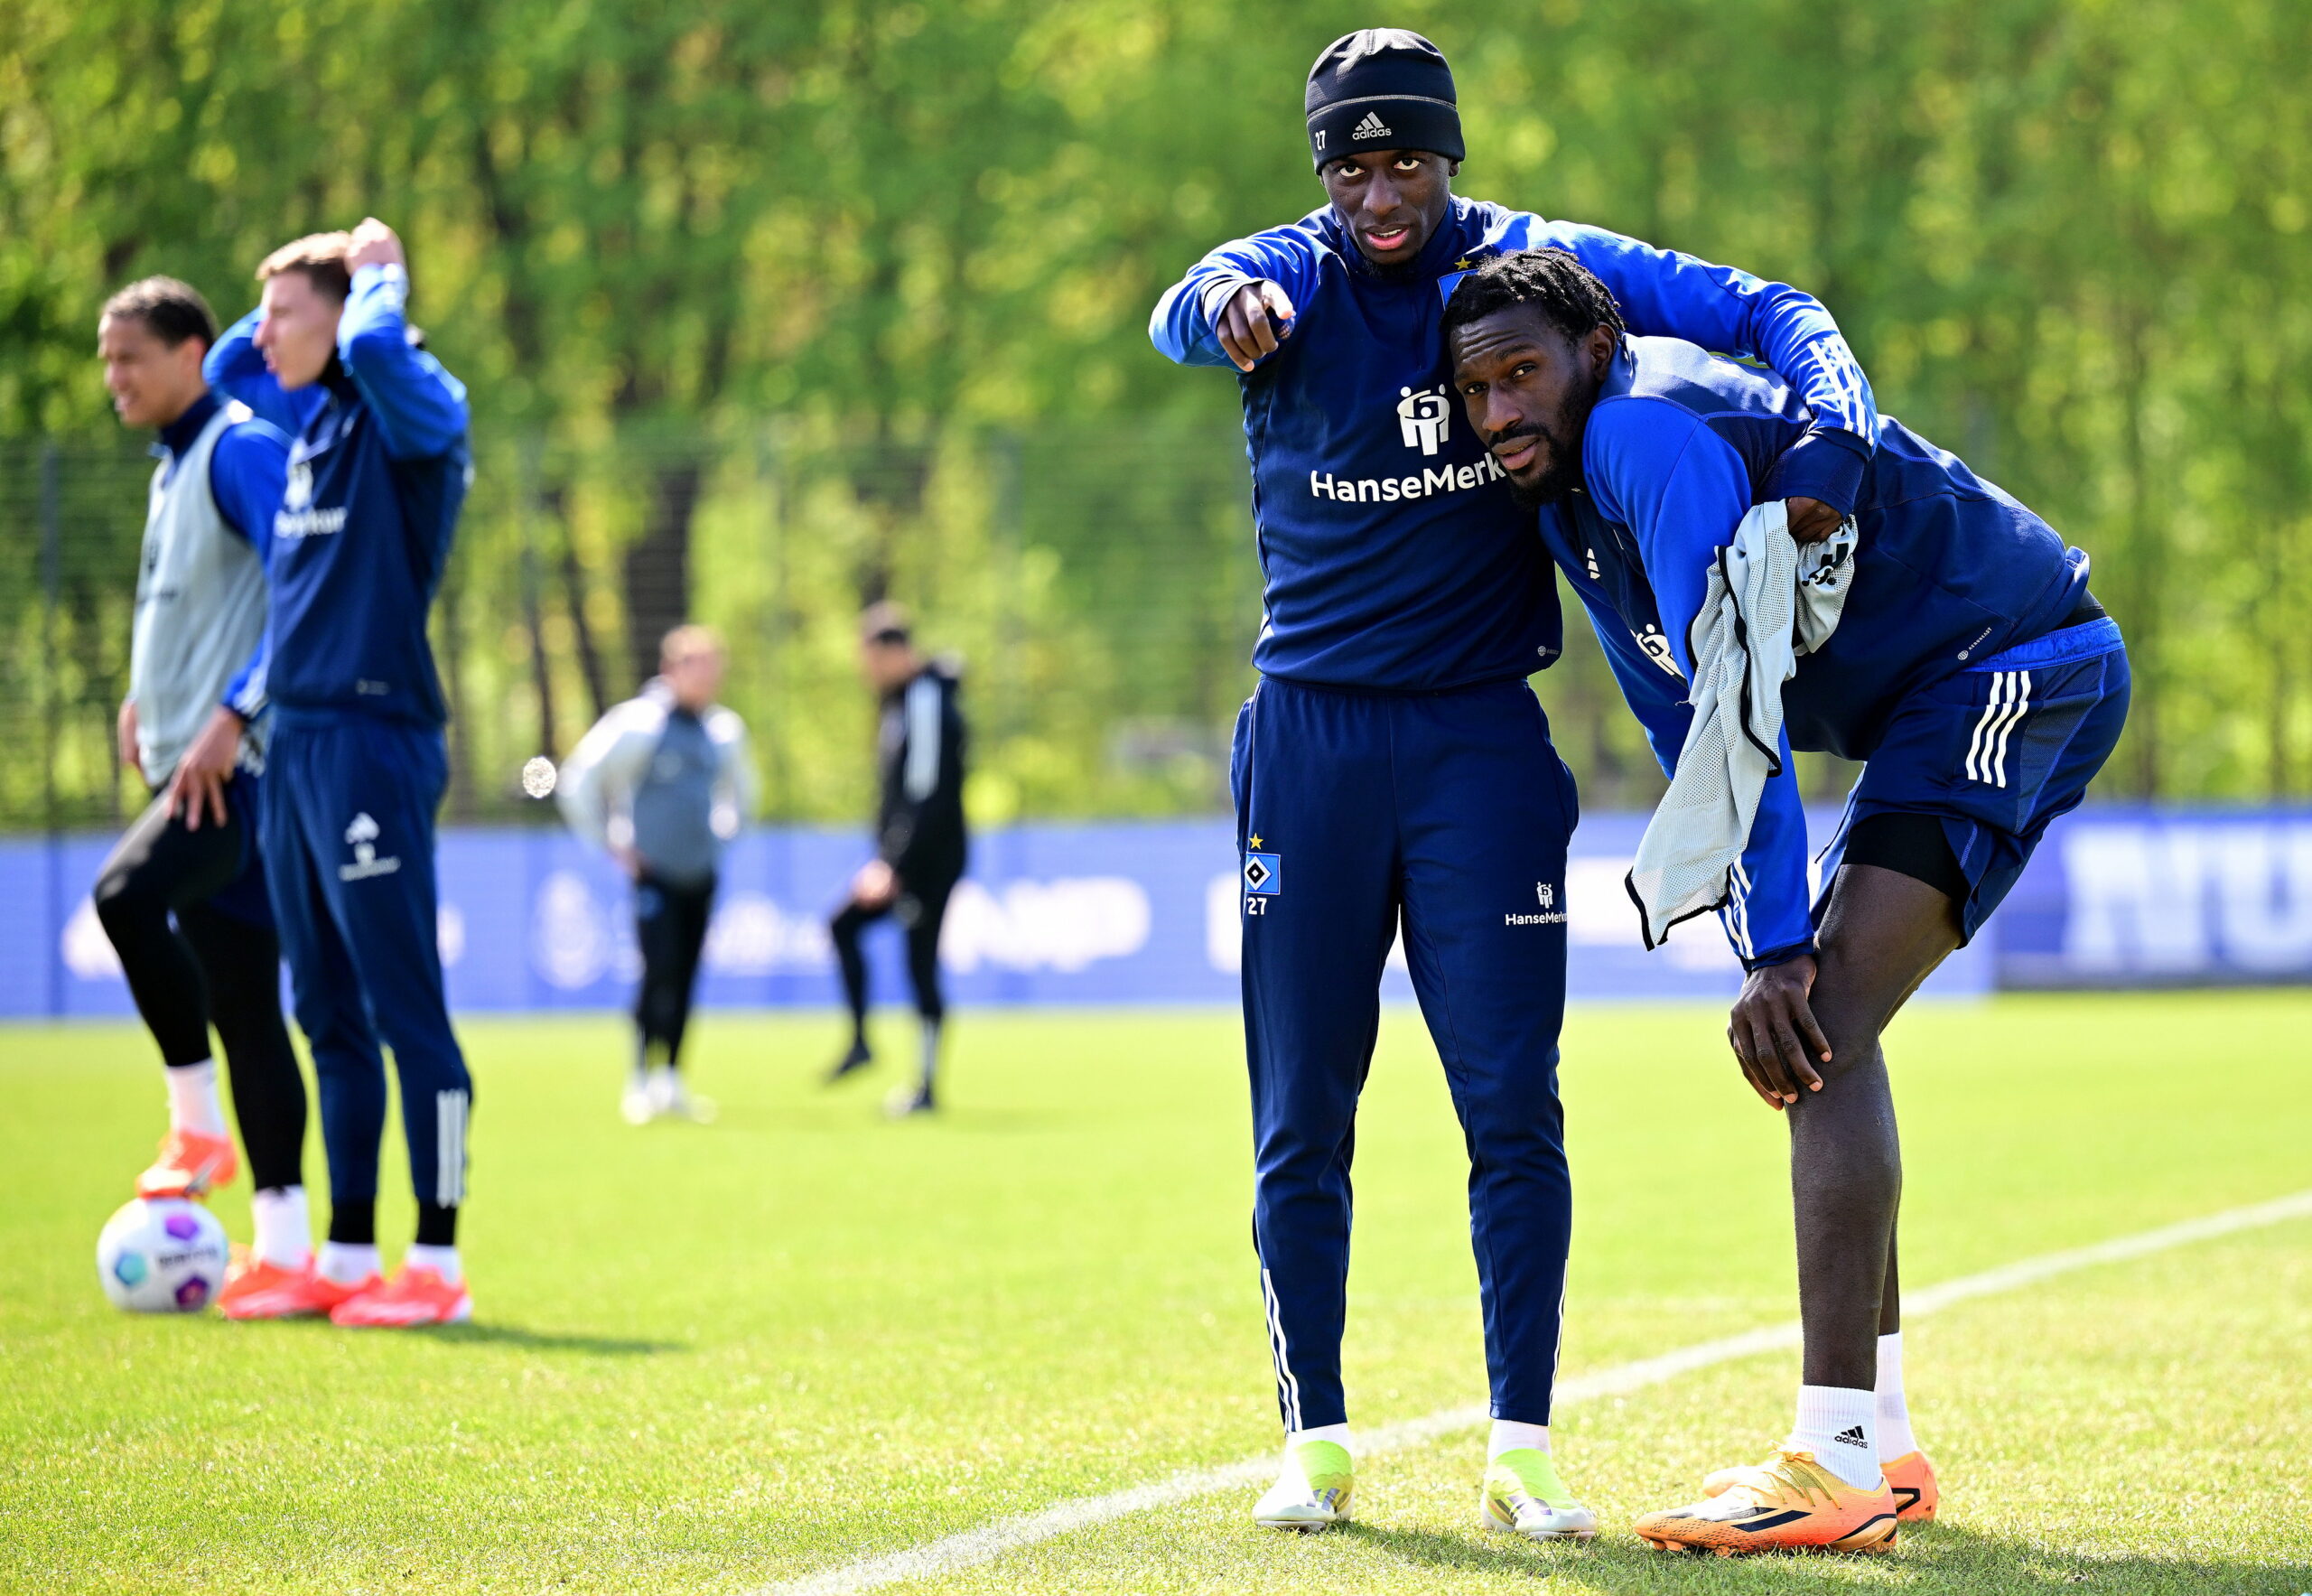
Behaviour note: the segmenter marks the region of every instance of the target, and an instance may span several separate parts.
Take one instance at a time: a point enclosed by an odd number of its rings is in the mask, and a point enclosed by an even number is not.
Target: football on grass
[[[174,1199],[133,1200],[118,1210],[104,1226],[97,1246],[97,1263],[101,1286],[111,1303],[126,1311],[191,1312],[206,1308],[224,1284],[228,1257],[228,1241],[220,1222],[200,1203]]]

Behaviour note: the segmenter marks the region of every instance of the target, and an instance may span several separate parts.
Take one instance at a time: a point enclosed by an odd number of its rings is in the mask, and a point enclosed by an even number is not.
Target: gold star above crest
[[[1462,257],[1455,262],[1455,269],[1459,270],[1470,269],[1474,265],[1473,257]]]
[[[1260,850],[1263,845],[1262,838],[1257,835],[1254,835],[1249,839],[1250,848],[1255,851]]]

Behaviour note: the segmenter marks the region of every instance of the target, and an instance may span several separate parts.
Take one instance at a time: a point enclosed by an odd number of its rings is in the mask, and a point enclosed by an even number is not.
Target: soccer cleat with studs
[[[452,1282],[434,1268],[406,1264],[395,1276],[342,1302],[329,1312],[331,1324],[350,1328],[409,1328],[470,1321],[472,1311],[471,1296],[462,1280]]]
[[[229,1279],[219,1300],[219,1311],[228,1320],[246,1321],[327,1316],[344,1302],[383,1285],[382,1276],[373,1274],[357,1283],[340,1283],[321,1274],[315,1263],[309,1260],[302,1268],[291,1270],[257,1263],[247,1273]]]
[[[1558,1476],[1550,1454],[1534,1447],[1507,1451],[1488,1463],[1481,1490],[1481,1527],[1497,1532],[1515,1534],[1533,1540],[1589,1540],[1596,1535],[1596,1515],[1572,1497]]]
[[[1933,1521],[1939,1507],[1939,1484],[1931,1461],[1919,1450],[1915,1450],[1881,1464],[1883,1475],[1898,1505],[1898,1520],[1905,1523]],[[1705,1496],[1714,1497],[1724,1491],[1744,1470],[1737,1468],[1712,1472],[1704,1481]]]
[[[1869,1489],[1851,1486],[1816,1461],[1813,1452],[1784,1447],[1757,1466],[1728,1471],[1723,1487],[1699,1503],[1640,1517],[1634,1532],[1655,1549],[1732,1556],[1772,1551],[1880,1553],[1896,1545],[1899,1502],[1882,1477]]]
[[[1254,1521],[1259,1527],[1301,1533],[1319,1532],[1348,1520],[1353,1487],[1353,1464],[1347,1450],[1335,1442],[1312,1439],[1290,1450],[1277,1482],[1260,1499],[1254,1510]]]
[[[238,1158],[229,1136],[182,1128],[171,1130],[162,1140],[154,1162],[137,1177],[135,1195],[143,1199],[204,1198],[210,1190],[230,1183],[238,1171]]]

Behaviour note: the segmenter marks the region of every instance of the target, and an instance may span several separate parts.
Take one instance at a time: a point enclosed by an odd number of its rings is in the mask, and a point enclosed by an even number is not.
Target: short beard
[[[1580,453],[1588,416],[1595,402],[1595,388],[1570,396],[1551,425],[1536,425],[1532,434],[1548,443],[1552,463],[1548,471],[1529,487],[1512,479],[1508,486],[1513,503],[1523,509],[1535,509],[1559,499],[1581,484]]]

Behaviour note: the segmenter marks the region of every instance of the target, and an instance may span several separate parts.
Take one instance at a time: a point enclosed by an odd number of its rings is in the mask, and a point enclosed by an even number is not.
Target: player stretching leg
[[[1374,1044],[1382,965],[1398,929],[1471,1151],[1470,1202],[1494,1414],[1480,1510],[1488,1526],[1542,1538],[1590,1535],[1595,1521],[1555,1474],[1548,1440],[1571,1204],[1555,1078],[1565,960],[1563,858],[1577,811],[1572,785],[1524,677],[1557,656],[1561,636],[1554,585],[1528,511],[1512,505],[1501,467],[1453,416],[1440,320],[1453,284],[1479,260],[1539,242],[1571,249],[1608,280],[1645,328],[1764,358],[1811,398],[1819,422],[1786,459],[1787,490],[1825,527],[1847,513],[1875,424],[1867,387],[1827,312],[1798,291],[1605,232],[1454,197],[1450,185],[1464,153],[1450,71],[1433,44],[1401,30],[1369,30],[1341,38],[1318,59],[1305,90],[1310,151],[1330,204],[1298,222],[1220,247],[1162,297],[1151,335],[1175,361],[1238,369],[1252,466],[1267,619],[1254,654],[1262,680],[1238,721],[1232,764],[1243,870],[1243,983],[1255,1139],[1254,1240],[1287,1447],[1278,1483],[1254,1509],[1262,1526],[1315,1530],[1346,1517],[1353,1476],[1340,1374],[1356,1106]]]
[[[680,1055],[723,851],[753,807],[754,782],[743,723],[734,712],[715,703],[726,665],[721,641],[709,628],[686,624],[669,632],[661,643],[660,674],[635,698],[612,708],[583,738],[561,770],[557,792],[564,817],[577,835],[609,851],[634,882],[637,939],[643,963],[635,1015],[638,1034],[636,1063],[621,1107],[629,1123],[643,1125],[657,1117],[711,1119],[714,1105],[685,1090],[679,1071]]]
[[[905,611],[886,602],[870,607],[862,617],[860,659],[862,674],[880,697],[879,765],[881,794],[876,830],[877,856],[857,873],[845,903],[830,922],[853,1027],[852,1045],[828,1075],[830,1085],[872,1061],[865,1031],[869,995],[860,937],[864,928],[889,914],[905,929],[909,971],[921,1025],[918,1079],[914,1087],[895,1089],[886,1106],[894,1116],[931,1113],[946,1013],[938,960],[940,933],[949,897],[966,867],[968,848],[962,799],[966,738],[954,675],[916,652]]]
[[[223,338],[207,363],[211,382],[299,429],[273,532],[269,684],[275,722],[262,831],[273,903],[291,970],[296,1013],[314,1056],[332,1193],[328,1240],[313,1270],[244,1308],[252,1318],[325,1311],[340,1325],[411,1325],[464,1320],[472,1311],[454,1239],[465,1184],[471,1079],[448,1016],[437,943],[434,818],[446,783],[445,709],[424,628],[468,484],[467,413],[463,386],[410,342],[403,311],[408,280],[398,238],[372,218],[350,234],[317,235],[284,247],[261,265],[262,305]],[[415,1242],[392,1280],[380,1278],[373,1212],[387,1097],[380,1038],[395,1051],[418,1218]]]
[[[1753,1089],[1789,1118],[1804,1356],[1795,1427],[1762,1464],[1712,1476],[1703,1502],[1641,1518],[1636,1531],[1655,1545],[1731,1554],[1776,1548],[1887,1549],[1901,1518],[1932,1517],[1937,1490],[1902,1405],[1895,1237],[1902,1171],[1880,1033],[1914,989],[1998,907],[2051,820],[2074,807],[2120,736],[2129,698],[2129,665],[2117,627],[2087,593],[2088,560],[2023,506],[1892,419],[1885,421],[1850,523],[1828,540],[1794,540],[1782,523],[1788,452],[1812,424],[1808,404],[1780,379],[1671,339],[1627,337],[1608,287],[1567,254],[1539,250],[1487,265],[1457,287],[1447,313],[1455,378],[1471,425],[1528,503],[1541,504],[1543,540],[1589,611],[1624,693],[1672,779],[1630,877],[1652,946],[1681,918],[1715,909],[1750,975],[1729,1022],[1729,1041]],[[1826,890],[1809,912],[1804,819],[1789,756],[1794,747],[1867,761],[1825,861]]]
[[[133,630],[129,695],[120,712],[120,753],[160,796],[123,837],[99,872],[93,900],[140,1012],[163,1054],[171,1123],[156,1162],[137,1179],[139,1197],[198,1196],[234,1178],[238,1162],[222,1119],[209,1034],[213,1022],[229,1062],[234,1105],[254,1177],[255,1247],[219,1297],[224,1306],[303,1268],[312,1251],[301,1169],[306,1092],[280,1010],[280,960],[256,836],[265,733],[263,649],[266,596],[262,548],[282,491],[290,442],[281,432],[210,391],[200,368],[218,332],[208,303],[187,284],[155,276],[125,288],[107,303],[98,331],[107,385],[122,421],[159,431]]]

